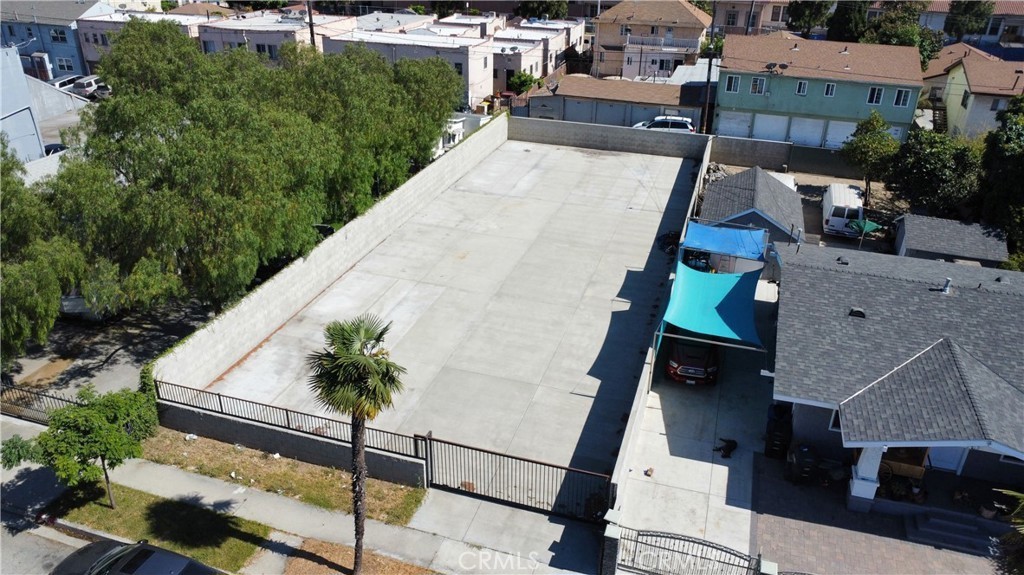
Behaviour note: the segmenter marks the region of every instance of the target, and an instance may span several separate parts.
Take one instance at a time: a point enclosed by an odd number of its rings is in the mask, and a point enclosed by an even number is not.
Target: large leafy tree
[[[871,182],[883,178],[888,172],[892,159],[899,150],[900,144],[888,131],[890,127],[877,110],[873,110],[868,118],[858,123],[852,138],[843,145],[842,152],[847,159],[861,170],[865,183],[865,203],[869,205],[872,197],[871,190]]]
[[[417,167],[425,166],[432,158],[436,142],[442,135],[452,110],[462,102],[462,83],[454,68],[441,58],[430,58],[422,60],[403,59],[395,64],[395,80],[406,98],[415,104],[416,113],[408,116],[409,123],[408,142],[411,146],[412,157]]]
[[[994,2],[986,0],[952,0],[944,24],[944,31],[956,38],[958,42],[963,40],[965,35],[981,32],[985,27],[992,13],[994,6]]]
[[[365,314],[344,322],[334,321],[327,325],[324,332],[327,347],[309,355],[307,361],[312,370],[309,385],[319,403],[329,409],[350,416],[352,441],[352,483],[355,536],[353,573],[359,575],[362,567],[364,528],[366,510],[365,487],[367,472],[365,457],[365,423],[372,420],[383,410],[392,406],[393,396],[402,390],[401,376],[406,370],[390,359],[390,355],[383,343],[391,325],[371,314]]]
[[[89,386],[78,392],[79,405],[66,406],[50,413],[48,428],[33,440],[26,440],[17,435],[2,445],[2,463],[7,470],[27,460],[51,468],[60,481],[70,487],[104,480],[111,508],[115,508],[116,504],[110,484],[109,471],[131,458],[142,455],[141,441],[154,433],[157,425],[157,416],[152,397],[134,390],[123,390],[101,395]]]
[[[546,15],[551,19],[565,19],[568,15],[568,0],[521,0],[515,10],[515,15],[527,18],[533,17],[538,18]]]
[[[867,10],[869,3],[861,0],[840,0],[836,5],[836,9],[828,20],[827,41],[859,42],[867,28]]]
[[[885,178],[887,189],[913,206],[925,208],[932,215],[958,218],[963,210],[970,208],[977,200],[981,171],[981,148],[969,142],[955,139],[942,133],[923,130],[912,130],[893,160],[893,167]]]
[[[860,41],[866,43],[911,46],[917,47],[920,54],[921,70],[927,70],[929,61],[937,56],[943,45],[943,33],[923,26],[919,22],[920,15],[928,6],[928,1],[914,0],[913,1],[885,2],[883,14],[871,22]]]
[[[1012,252],[1024,253],[1024,96],[1017,96],[1011,100],[1007,109],[996,115],[1000,125],[986,136],[986,146],[983,160],[985,171],[985,192],[983,202],[983,214],[986,220],[1004,229]]]
[[[809,37],[812,29],[824,25],[834,2],[830,0],[792,0],[788,6],[789,19],[787,26],[790,30],[800,32],[805,38]]]

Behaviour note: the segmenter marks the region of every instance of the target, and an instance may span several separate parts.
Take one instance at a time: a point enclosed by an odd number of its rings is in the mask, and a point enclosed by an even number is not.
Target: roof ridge
[[[978,423],[984,437],[992,437],[985,420],[982,416],[979,406],[972,389],[971,381],[966,374],[966,370],[960,352],[967,353],[961,346],[950,339],[950,351],[954,361],[954,365],[958,372],[960,379],[963,383],[967,398],[970,403],[972,413]],[[984,363],[968,353],[973,358],[984,366]]]
[[[946,338],[940,338],[939,340],[931,344],[888,372],[844,400],[840,402],[840,406],[853,399],[890,376],[918,358],[939,344],[946,340]]]
[[[867,276],[925,285],[936,285],[935,282],[912,278],[902,277],[863,270],[843,269],[827,266],[823,264],[804,262],[791,262],[784,264],[788,266],[798,266],[846,274]],[[1006,290],[992,289],[991,287],[982,285],[982,287],[972,287],[956,286],[965,291],[975,291],[1007,295],[1024,298],[1024,293],[1011,290]]]

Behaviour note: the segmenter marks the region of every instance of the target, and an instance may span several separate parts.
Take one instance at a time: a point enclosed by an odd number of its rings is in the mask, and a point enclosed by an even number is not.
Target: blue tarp
[[[766,242],[765,238],[766,234],[764,229],[756,229],[721,227],[712,226],[691,221],[687,227],[685,237],[682,244],[684,248],[719,254],[723,254],[751,260],[764,261]]]
[[[761,269],[742,274],[707,273],[695,270],[677,261],[676,275],[669,304],[663,320],[682,329],[697,333],[729,340],[735,340],[762,347],[754,324],[754,305],[757,283],[761,273]],[[722,228],[715,228],[715,232],[721,232]]]

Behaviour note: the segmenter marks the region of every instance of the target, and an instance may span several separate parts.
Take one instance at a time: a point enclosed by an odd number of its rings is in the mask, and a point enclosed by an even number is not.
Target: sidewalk
[[[233,483],[186,472],[176,468],[137,459],[111,471],[111,481],[125,486],[169,499],[194,499],[204,506],[267,525],[272,528],[271,543],[255,557],[244,572],[269,574],[283,571],[286,556],[301,546],[301,539],[314,539],[351,546],[353,542],[353,519],[349,514],[330,511],[302,503],[287,497],[243,487]],[[408,527],[402,527],[366,520],[365,548],[386,556],[444,573],[567,573],[549,564],[566,562],[563,554],[579,547],[563,540],[568,549],[558,549],[560,541],[554,541],[544,553],[533,550],[512,553],[496,550]],[[4,504],[36,511],[58,496],[61,490],[48,470],[27,468],[3,472]],[[534,522],[561,524],[565,522],[537,514],[457,496],[452,496],[479,506],[473,516],[484,513],[483,506],[491,506],[506,511],[497,523],[488,527],[496,531],[515,531],[520,518],[511,516],[521,514],[537,517]],[[37,434],[44,427],[3,416],[1,419],[4,439],[16,433],[26,436]],[[429,515],[444,514],[449,506],[449,494],[431,491],[423,507],[434,509]],[[597,555],[587,561],[596,571]],[[418,512],[412,522],[417,524]]]

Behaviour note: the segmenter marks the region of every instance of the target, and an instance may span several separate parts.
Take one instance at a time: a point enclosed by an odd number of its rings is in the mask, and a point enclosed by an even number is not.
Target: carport
[[[755,292],[765,261],[765,251],[768,232],[764,229],[723,225],[691,221],[687,227],[686,234],[680,246],[670,300],[656,336],[655,346],[659,350],[663,336],[761,352],[765,351],[755,326],[754,309]]]

